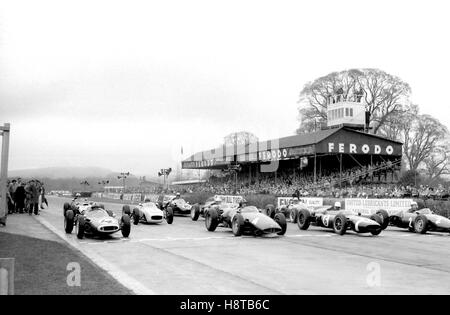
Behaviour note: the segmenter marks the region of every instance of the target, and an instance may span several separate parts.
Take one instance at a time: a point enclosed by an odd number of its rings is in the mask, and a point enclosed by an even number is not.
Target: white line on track
[[[139,282],[133,278],[129,276],[114,265],[109,262],[96,253],[89,250],[81,246],[75,239],[67,237],[66,234],[58,230],[51,224],[46,220],[41,217],[34,216],[35,219],[66,242],[71,246],[85,255],[98,266],[103,269],[115,279],[124,286],[131,290],[136,294],[143,295],[152,295],[156,294],[156,293],[143,285]]]

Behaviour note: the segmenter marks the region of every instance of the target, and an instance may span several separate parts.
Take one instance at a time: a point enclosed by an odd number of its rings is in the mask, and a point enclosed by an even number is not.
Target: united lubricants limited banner
[[[220,198],[222,201],[222,203],[237,204],[244,198],[241,196],[223,195],[215,195],[214,198]]]
[[[351,198],[349,199],[345,199],[345,210],[351,210],[356,211],[363,214],[372,214],[381,209],[388,211],[390,215],[400,211],[410,209],[411,205],[412,199],[355,199]]]
[[[303,197],[302,197],[298,199],[309,207],[322,207],[323,205],[323,198]],[[294,199],[291,197],[278,197],[277,200],[277,204],[278,208],[289,205],[289,202]]]

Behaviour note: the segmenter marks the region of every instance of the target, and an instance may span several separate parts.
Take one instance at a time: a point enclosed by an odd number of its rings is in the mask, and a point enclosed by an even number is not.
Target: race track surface
[[[343,236],[338,236],[331,231],[312,226],[308,231],[300,231],[296,225],[288,222],[288,229],[285,237],[234,237],[230,229],[219,228],[214,232],[207,232],[202,217],[195,223],[188,217],[175,216],[173,224],[145,225],[132,226],[130,239],[122,239],[120,232],[107,239],[77,239],[74,233],[66,235],[63,228],[63,203],[71,199],[49,197],[50,208],[43,210],[37,219],[80,250],[134,292],[152,294],[349,294],[450,294],[450,235],[442,233],[432,233],[421,235],[390,227],[377,236],[349,232]],[[121,204],[104,203],[107,208],[121,216]]]

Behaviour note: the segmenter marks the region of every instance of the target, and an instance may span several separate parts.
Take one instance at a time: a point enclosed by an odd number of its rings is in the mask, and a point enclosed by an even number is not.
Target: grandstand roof
[[[368,154],[402,156],[402,143],[379,136],[358,131],[345,127],[322,130],[317,132],[292,136],[249,144],[233,146],[224,146],[209,150],[196,153],[182,162],[182,167],[186,169],[219,169],[228,167],[228,165],[238,163],[252,163],[265,162],[276,160],[290,159],[317,154]]]

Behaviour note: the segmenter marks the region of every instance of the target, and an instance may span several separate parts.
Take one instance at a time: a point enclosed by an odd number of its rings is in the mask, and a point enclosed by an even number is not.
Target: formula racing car
[[[300,230],[307,230],[311,224],[322,227],[328,228],[332,228],[334,232],[340,235],[344,235],[349,228],[357,233],[370,233],[373,235],[379,235],[383,229],[382,225],[383,223],[383,219],[380,215],[376,214],[371,215],[369,218],[362,216],[354,211],[346,210],[340,210],[339,208],[328,209],[324,208],[314,210],[302,209],[298,212],[297,223]]]
[[[427,233],[428,231],[445,232],[450,232],[450,220],[443,216],[435,214],[434,212],[427,208],[419,210],[416,202],[413,202],[410,210],[403,210],[390,217],[390,224],[397,227],[404,228],[408,228],[412,232],[423,234]]]
[[[96,203],[79,204],[72,202],[72,204],[66,203],[64,205],[64,228],[66,233],[70,234],[75,226],[76,230],[76,234],[79,239],[83,239],[85,235],[94,236],[106,236],[121,231],[124,238],[125,237],[129,237],[131,230],[131,226],[130,213],[129,209],[124,213],[120,219],[117,219],[115,215],[112,211],[104,209],[104,206]]]
[[[237,207],[230,207],[223,209],[218,207],[214,207],[208,210],[205,215],[205,223],[207,230],[213,232],[219,226],[228,228],[232,228],[232,231],[235,236],[248,235],[253,235],[257,236],[265,234],[270,234],[285,235],[287,227],[285,216],[280,213],[275,215],[274,219],[264,214],[260,210],[253,206],[248,206],[242,203]]]
[[[181,198],[179,193],[177,193],[176,196],[164,196],[160,197],[158,202],[160,207],[163,211],[167,211],[167,213],[179,214],[186,215],[184,214],[189,214],[191,213],[192,205],[191,205],[183,199]]]
[[[163,211],[156,205],[157,204],[146,199],[144,203],[140,204],[133,209],[132,214],[133,222],[136,226],[139,222],[146,223],[161,223],[165,217],[168,224],[173,224],[173,213],[170,209],[166,209]]]

